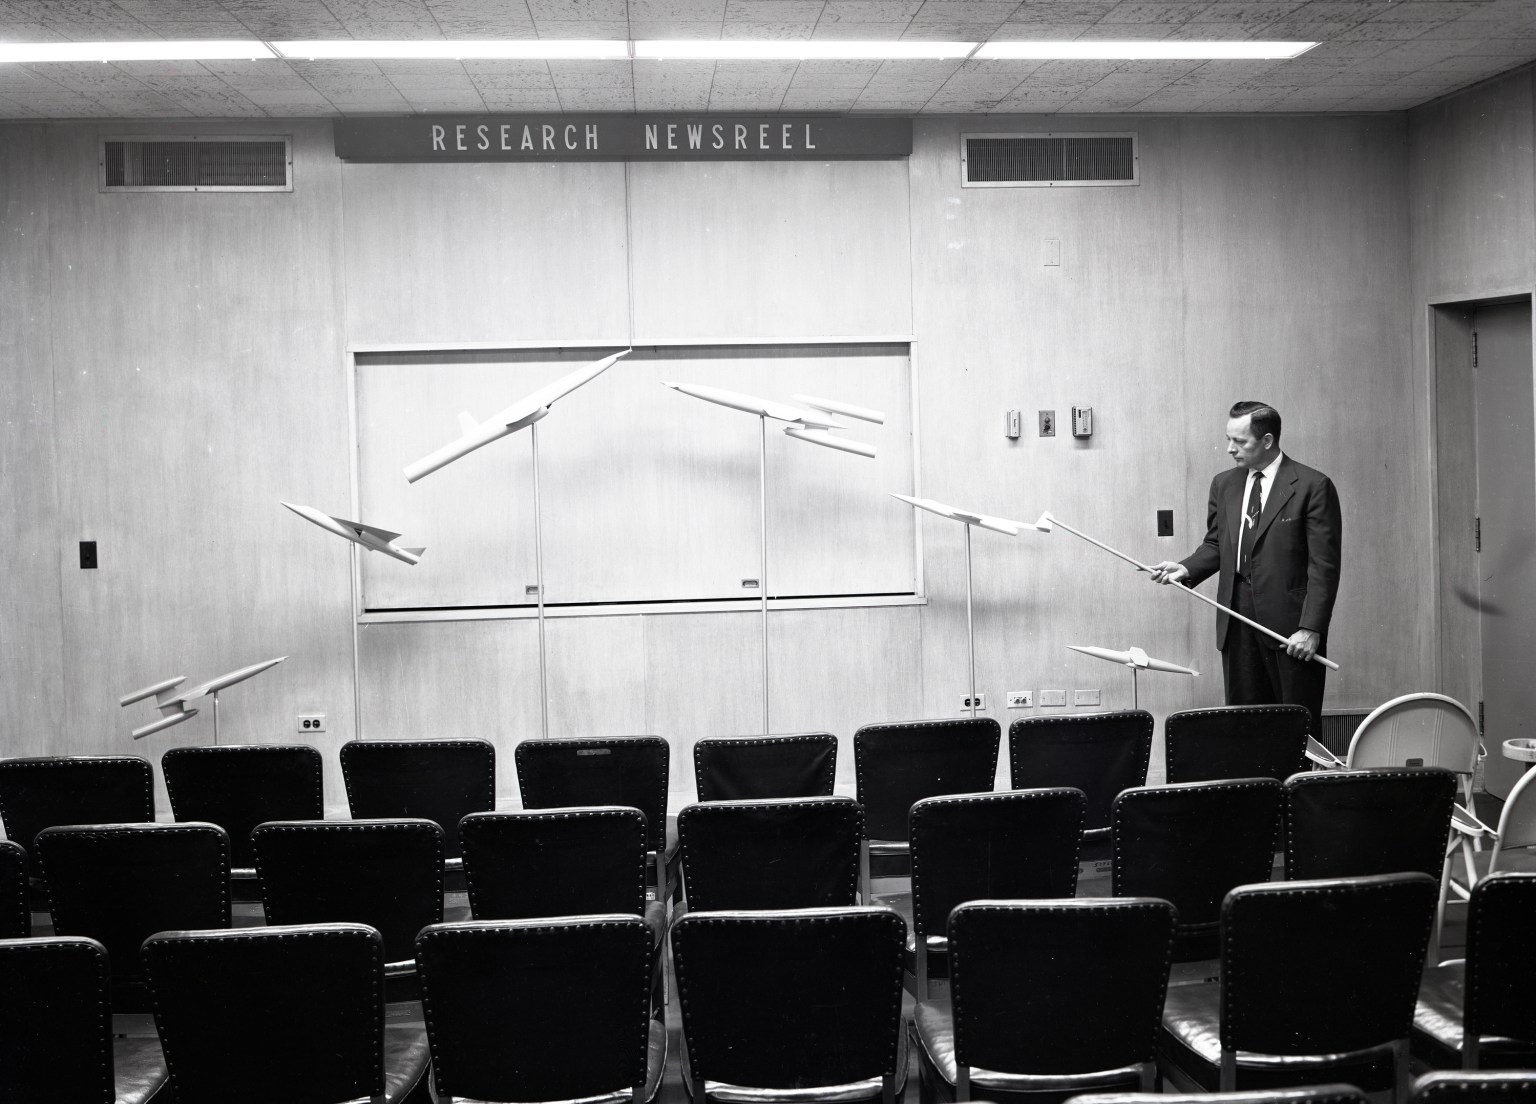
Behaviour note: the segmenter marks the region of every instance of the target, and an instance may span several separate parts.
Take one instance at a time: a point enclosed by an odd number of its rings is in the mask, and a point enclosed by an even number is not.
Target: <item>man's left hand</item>
[[[1320,635],[1316,631],[1300,629],[1289,638],[1285,649],[1288,655],[1299,660],[1310,661],[1316,653],[1320,645]]]

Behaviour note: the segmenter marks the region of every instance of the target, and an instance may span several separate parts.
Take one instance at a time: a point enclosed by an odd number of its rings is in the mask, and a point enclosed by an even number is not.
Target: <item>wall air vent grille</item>
[[[1040,134],[962,134],[962,165],[964,187],[1045,187],[1135,185],[1138,181],[1138,147],[1135,133],[1090,133],[1074,134],[1048,133]]]
[[[157,138],[104,138],[101,155],[101,188],[105,191],[193,192],[212,191],[292,191],[291,143],[287,137],[201,136]]]

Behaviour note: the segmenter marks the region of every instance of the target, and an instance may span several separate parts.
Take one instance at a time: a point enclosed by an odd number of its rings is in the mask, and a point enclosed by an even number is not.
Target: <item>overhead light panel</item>
[[[433,59],[451,60],[472,59],[520,59],[537,60],[560,59],[595,60],[628,58],[628,43],[623,40],[436,40],[340,40],[282,41],[271,43],[281,57],[293,59]]]
[[[905,40],[861,41],[823,40],[653,40],[634,42],[634,58],[651,60],[897,60],[962,59],[969,56],[977,44],[972,42]]]
[[[135,41],[33,43],[0,43],[0,62],[27,63],[113,61],[210,60],[270,59],[275,56],[271,48],[260,40],[149,40]]]
[[[983,44],[973,55],[978,60],[1027,59],[1036,60],[1153,60],[1288,59],[1296,57],[1316,46],[1316,42],[1288,41],[1169,41],[1046,40],[1042,41],[994,41]]]

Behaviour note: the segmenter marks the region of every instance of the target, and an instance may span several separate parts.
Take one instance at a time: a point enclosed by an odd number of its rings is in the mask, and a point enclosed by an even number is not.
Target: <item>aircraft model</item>
[[[1097,658],[1135,668],[1171,673],[1175,673],[1198,676],[1199,672],[1191,668],[1149,657],[1143,649],[1132,647],[1124,651],[1092,646],[1066,646],[1071,650]]]
[[[893,497],[915,507],[946,518],[959,521],[1011,536],[1016,536],[1021,528],[1033,528],[1031,524],[962,510],[928,498],[917,498],[892,492],[887,492]]]
[[[468,412],[459,415],[462,434],[458,439],[406,467],[404,473],[411,484],[486,444],[533,424],[547,415],[552,404],[593,379],[630,351],[627,349],[576,369],[532,393],[485,421],[477,422]]]
[[[216,730],[217,726],[217,693],[223,689],[252,677],[284,661],[288,656],[281,656],[227,673],[183,691],[177,689],[187,676],[177,676],[133,692],[120,698],[119,705],[123,707],[152,696],[163,715],[160,719],[134,729],[131,734],[133,739],[140,739],[178,724],[196,715],[199,710],[187,708],[188,702],[207,695],[214,695]]]
[[[396,547],[392,542],[399,538],[401,534],[326,514],[313,507],[285,502],[280,503],[320,528],[351,541],[369,550],[379,552],[413,566],[418,563],[426,548],[408,548]]]
[[[793,398],[802,405],[798,406],[724,389],[700,385],[663,381],[663,385],[690,396],[768,419],[790,423],[784,430],[786,435],[799,440],[871,458],[876,455],[875,447],[850,439],[836,436],[830,431],[847,427],[830,415],[835,414],[883,425],[886,416],[883,412],[838,401],[797,394]]]

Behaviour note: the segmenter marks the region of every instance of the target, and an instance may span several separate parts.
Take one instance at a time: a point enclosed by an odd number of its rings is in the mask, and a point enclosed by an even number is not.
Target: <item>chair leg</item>
[[[1409,1061],[1409,1043],[1406,1038],[1395,1041],[1392,1045],[1395,1080],[1394,1101],[1398,1104],[1405,1104],[1409,1096],[1411,1081]]]
[[[1156,1092],[1156,1083],[1157,1067],[1155,1062],[1148,1062],[1141,1065],[1140,1074],[1140,1092],[1145,1093],[1151,1093]]]
[[[871,875],[869,845],[867,839],[860,839],[859,871],[860,903],[866,906],[871,905]]]
[[[1479,1069],[1480,1063],[1480,1054],[1479,1049],[1480,1037],[1478,1033],[1464,1028],[1463,1043],[1463,1069],[1469,1071],[1475,1071]]]
[[[956,1069],[955,1096],[956,1104],[970,1100],[970,1073],[968,1065],[958,1064]]]
[[[921,999],[926,1000],[931,999],[928,969],[928,957],[926,945],[926,938],[919,932],[914,937],[915,947],[916,987]]]
[[[882,1076],[882,1104],[895,1104],[895,1075],[892,1073],[888,1073]],[[705,1104],[701,1100],[698,1104]]]
[[[1218,1092],[1236,1092],[1236,1051],[1226,1048],[1222,1048],[1220,1058],[1220,1066]]]
[[[645,1088],[643,1083],[632,1088],[632,1104],[645,1104]]]

